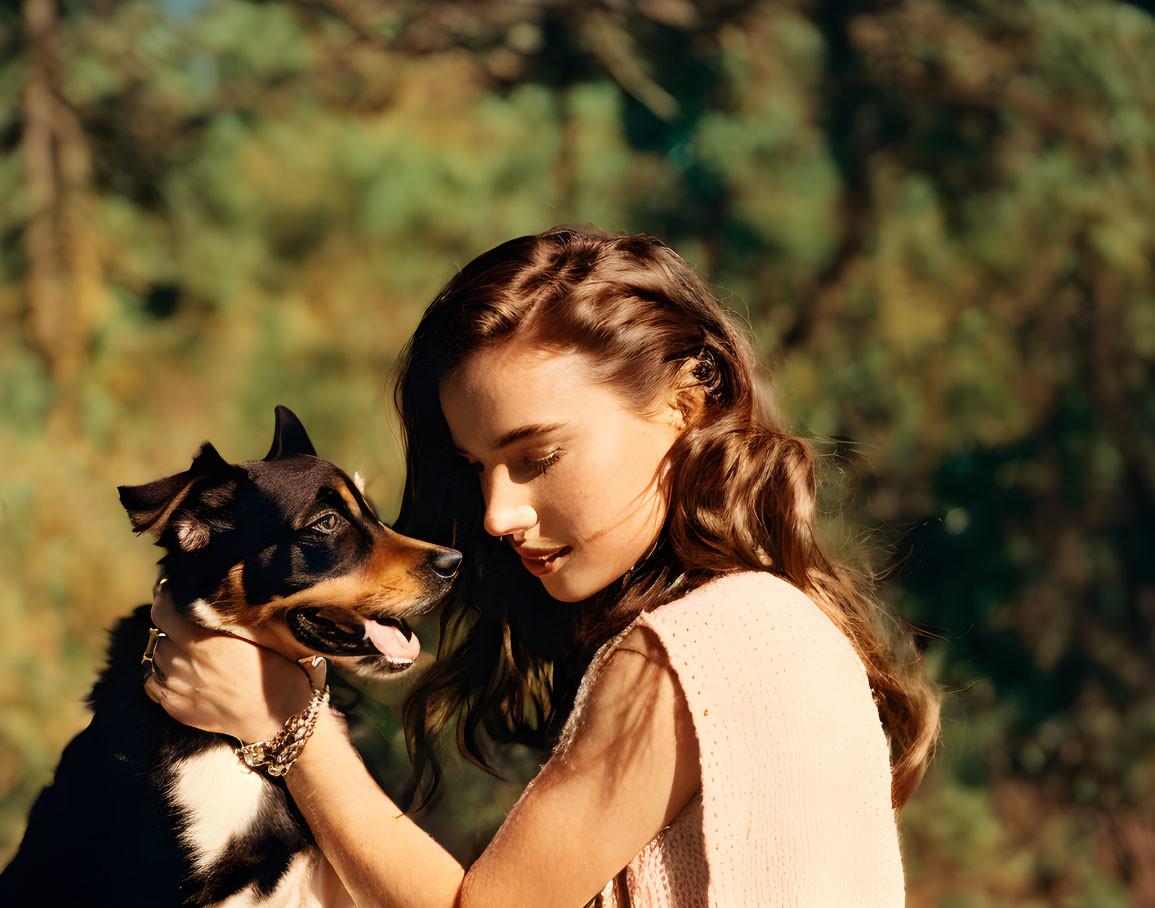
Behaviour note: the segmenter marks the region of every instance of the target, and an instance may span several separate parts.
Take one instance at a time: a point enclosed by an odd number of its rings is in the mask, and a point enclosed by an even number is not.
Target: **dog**
[[[107,664],[88,697],[93,719],[64,750],[53,781],[35,801],[21,847],[0,877],[0,906],[299,906],[319,904],[320,851],[281,781],[244,768],[235,752],[237,740],[187,727],[172,719],[142,691],[142,655],[150,636],[150,607],[145,604],[112,629]],[[265,459],[230,465],[206,442],[187,471],[143,485],[118,488],[135,532],[152,534],[166,553],[159,562],[177,610],[200,625],[241,635],[259,626],[263,639],[283,639],[285,652],[309,651],[363,677],[393,676],[412,667],[420,646],[406,623],[434,608],[452,584],[461,558],[459,552],[401,536],[384,526],[354,480],[317,455],[300,421],[287,408],[277,407],[274,441]]]

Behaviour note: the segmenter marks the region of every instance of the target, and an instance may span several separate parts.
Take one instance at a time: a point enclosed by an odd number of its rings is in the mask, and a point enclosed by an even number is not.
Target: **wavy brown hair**
[[[437,790],[441,775],[432,743],[438,732],[456,720],[458,748],[468,759],[489,770],[487,741],[550,745],[568,714],[582,673],[596,649],[638,616],[725,572],[741,569],[773,572],[807,593],[851,641],[865,667],[892,751],[892,803],[900,808],[915,790],[931,758],[938,734],[938,697],[905,630],[889,619],[873,593],[872,577],[842,565],[827,553],[817,533],[815,455],[810,443],[790,433],[777,416],[750,342],[694,271],[669,247],[649,235],[618,236],[588,229],[557,228],[508,241],[477,257],[454,276],[428,307],[398,364],[394,397],[402,419],[407,475],[397,530],[463,551],[463,570],[442,610],[438,659],[406,700],[403,719],[414,768],[408,795],[423,802]],[[456,453],[437,396],[439,383],[473,354],[516,340],[537,347],[586,353],[594,375],[641,411],[680,388],[693,417],[668,452],[662,487],[668,503],[666,521],[653,548],[625,575],[582,605],[556,602],[522,566],[511,548],[483,531],[484,504],[476,474]]]

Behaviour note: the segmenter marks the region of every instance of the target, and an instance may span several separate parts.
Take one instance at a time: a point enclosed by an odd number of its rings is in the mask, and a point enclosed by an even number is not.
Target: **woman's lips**
[[[573,549],[566,545],[547,548],[523,546],[522,547],[514,546],[515,551],[528,571],[536,577],[541,577],[558,569],[565,557]]]

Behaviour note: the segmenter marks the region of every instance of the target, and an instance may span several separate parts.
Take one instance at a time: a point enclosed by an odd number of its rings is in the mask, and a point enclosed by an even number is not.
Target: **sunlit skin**
[[[513,344],[475,354],[440,384],[440,400],[458,452],[477,468],[485,506],[484,528],[494,536],[505,537],[553,598],[570,603],[586,599],[622,575],[645,554],[655,540],[665,517],[665,504],[659,490],[661,465],[679,431],[680,412],[662,400],[640,413],[609,386],[595,381],[585,356]]]
[[[583,905],[685,807],[700,784],[698,748],[689,712],[660,642],[640,626],[627,635],[591,688],[583,718],[565,755],[552,757],[488,846],[468,871],[399,809],[375,784],[350,742],[340,715],[324,710],[306,747],[284,780],[327,859],[321,875],[336,887],[344,886],[358,906]],[[553,598],[576,603],[605,588],[648,552],[666,514],[660,490],[661,465],[684,420],[671,400],[655,400],[640,413],[611,388],[594,380],[584,356],[511,346],[474,355],[440,386],[443,409],[460,454],[477,465],[487,532],[508,538]],[[155,664],[166,681],[149,680],[145,691],[180,722],[250,741],[268,739],[309,700],[309,685],[300,668],[276,652],[282,642],[270,636],[258,646],[192,625],[161,595],[152,608],[155,623],[169,634],[156,649]]]

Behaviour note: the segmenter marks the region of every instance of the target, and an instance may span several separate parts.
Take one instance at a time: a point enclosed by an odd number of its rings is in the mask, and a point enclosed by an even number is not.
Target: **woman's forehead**
[[[543,394],[554,389],[574,389],[598,383],[590,358],[583,353],[516,344],[508,344],[472,354],[441,382],[441,390],[450,387],[476,398],[493,397],[495,403],[509,399],[510,392],[522,387],[532,386],[536,391]]]
[[[474,449],[494,450],[532,435],[539,435],[610,415],[623,406],[603,383],[597,380],[586,354],[520,346],[506,346],[473,354],[439,384],[441,405],[456,445],[475,454]]]

